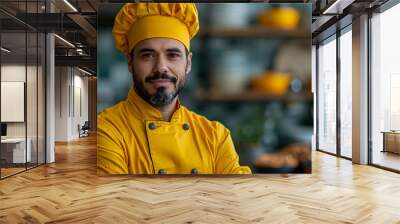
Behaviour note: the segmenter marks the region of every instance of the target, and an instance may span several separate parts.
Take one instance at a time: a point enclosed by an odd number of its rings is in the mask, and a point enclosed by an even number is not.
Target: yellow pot
[[[291,75],[286,73],[272,72],[266,72],[259,77],[252,81],[252,85],[254,90],[267,93],[269,94],[278,95],[283,95],[287,93],[291,80]]]
[[[273,28],[288,29],[292,30],[298,28],[300,22],[300,18],[301,16],[298,10],[288,7],[284,7],[280,8],[275,8],[262,12],[258,17],[258,22],[263,25],[267,27]]]

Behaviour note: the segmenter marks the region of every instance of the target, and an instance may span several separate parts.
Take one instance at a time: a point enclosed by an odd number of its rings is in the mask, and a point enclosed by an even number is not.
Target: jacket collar
[[[131,107],[130,107],[135,116],[142,120],[147,121],[161,121],[163,120],[162,113],[156,108],[147,102],[137,94],[133,87],[131,87],[128,94],[127,100]],[[182,121],[182,114],[183,106],[180,105],[179,99],[178,98],[177,105],[176,109],[177,108],[173,114],[170,122],[177,122]]]

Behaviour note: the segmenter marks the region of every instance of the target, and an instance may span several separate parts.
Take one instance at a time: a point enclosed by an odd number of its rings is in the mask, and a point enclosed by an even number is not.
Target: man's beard
[[[145,78],[144,83],[149,82],[155,79],[161,79],[159,78],[168,79],[174,84],[175,88],[175,91],[171,93],[167,93],[167,91],[165,87],[158,87],[155,94],[151,94],[144,88],[144,84],[139,80],[136,77],[134,73],[133,75],[134,87],[139,96],[140,96],[147,102],[153,106],[157,107],[160,106],[164,106],[172,103],[172,102],[179,94],[184,87],[185,82],[185,78],[180,82],[178,82],[177,78],[173,76],[170,76],[164,73],[163,74],[159,73],[155,73],[155,74]]]

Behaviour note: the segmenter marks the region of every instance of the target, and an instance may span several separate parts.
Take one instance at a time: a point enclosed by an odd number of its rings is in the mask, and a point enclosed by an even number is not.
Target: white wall
[[[66,67],[56,67],[55,70],[55,141],[68,141],[68,115],[69,117],[68,110],[69,106],[68,102],[69,98],[68,93],[68,89],[70,81],[69,72],[68,74],[69,69]]]
[[[78,124],[83,125],[88,119],[88,78],[81,72],[75,68],[69,67],[56,67],[56,86],[55,103],[56,111],[55,115],[56,123],[56,130],[55,141],[67,141],[79,138],[78,128]]]
[[[74,85],[74,93],[73,91],[74,96],[72,96],[74,100],[73,104],[74,106],[72,109],[72,128],[71,132],[72,136],[77,136],[79,135],[78,130],[77,128],[78,124],[83,125],[85,121],[88,121],[88,79],[85,75],[85,77],[81,76],[83,74],[79,72],[77,76],[77,70],[74,70],[75,73],[74,78],[73,87]]]
[[[1,65],[1,81],[6,81],[4,82],[11,81],[26,82],[25,78],[26,74],[26,70],[28,75],[32,74],[36,74],[36,67],[32,66],[28,66],[15,64],[14,65],[8,64],[10,65]],[[7,122],[7,137],[25,137],[25,122]],[[36,110],[36,101],[32,98],[36,98],[36,88],[27,88],[27,103],[29,104],[35,101],[35,104],[27,105],[31,107],[30,110]],[[31,113],[27,113],[28,122],[36,121],[36,114]],[[31,80],[29,76],[29,85],[36,85],[36,81]],[[27,128],[34,127],[30,123]],[[1,108],[1,110],[7,110],[7,108]],[[36,131],[36,125],[35,128]],[[29,138],[29,132],[28,135]]]
[[[25,73],[26,75],[25,68],[26,70],[25,65],[2,65],[1,68],[1,80],[4,81],[20,81],[25,82]],[[25,123],[23,122],[9,122],[11,123],[7,123],[7,137],[25,137]],[[5,110],[8,108],[1,108],[1,110]]]
[[[44,136],[45,132],[44,128],[45,124],[44,115],[44,79],[43,81],[44,76],[41,66],[34,66],[22,64],[3,64],[1,67],[1,81],[7,82],[24,82],[26,85],[26,107],[25,105],[21,108],[22,112],[27,114],[26,120],[21,122],[7,122],[7,138],[24,138],[25,134],[30,141],[31,154],[33,163],[36,159],[39,158],[39,163],[44,163],[45,143]],[[12,109],[8,107],[2,107],[3,112]],[[7,96],[2,95],[2,98]]]

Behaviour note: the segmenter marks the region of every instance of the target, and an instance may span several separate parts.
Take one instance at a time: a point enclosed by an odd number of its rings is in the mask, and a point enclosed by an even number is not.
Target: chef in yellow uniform
[[[218,122],[210,121],[206,118],[191,111],[179,103],[178,96],[191,69],[192,54],[190,50],[190,40],[195,36],[199,29],[198,13],[194,3],[129,3],[124,5],[115,18],[113,33],[117,48],[127,56],[134,83],[128,94],[127,99],[113,106],[106,109],[98,115],[97,164],[100,171],[110,174],[250,174],[251,170],[247,167],[241,166],[228,129]]]

